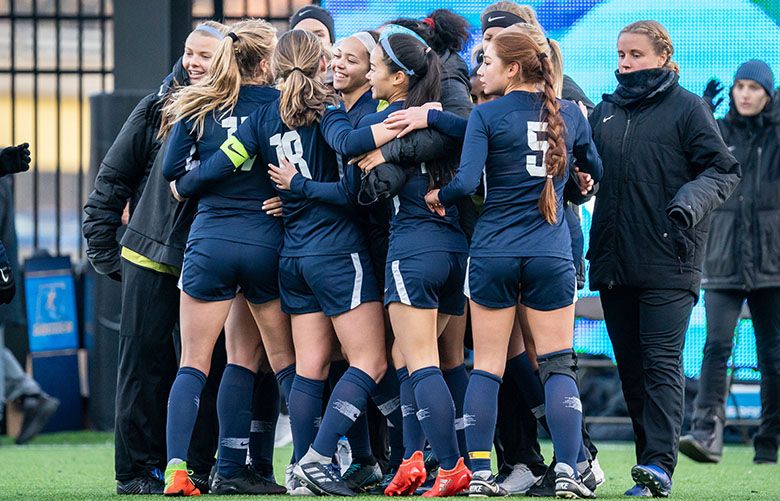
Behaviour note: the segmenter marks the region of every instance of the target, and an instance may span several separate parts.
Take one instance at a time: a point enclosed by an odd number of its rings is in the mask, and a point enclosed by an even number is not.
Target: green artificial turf
[[[7,438],[0,439],[0,499],[117,499],[113,477],[113,450],[111,434],[80,432],[52,434],[38,437],[29,446],[16,446]],[[746,446],[728,446],[721,463],[716,465],[699,465],[682,456],[674,480],[673,499],[698,500],[748,499],[773,500],[780,499],[780,468],[776,465],[752,465],[752,448]],[[600,443],[599,459],[608,480],[597,492],[599,499],[623,499],[622,492],[631,486],[629,470],[634,463],[633,445],[624,443]],[[277,478],[283,475],[285,460],[290,457],[290,447],[276,451]],[[132,496],[131,500],[160,499],[159,496]],[[549,457],[550,443],[544,443],[544,452]],[[230,499],[258,499],[250,496],[237,496]],[[266,495],[263,500],[276,501]]]

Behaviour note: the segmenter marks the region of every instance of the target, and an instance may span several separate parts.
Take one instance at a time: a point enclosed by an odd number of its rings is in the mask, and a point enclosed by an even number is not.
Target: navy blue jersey
[[[387,260],[391,261],[426,252],[434,251],[457,252],[468,252],[468,243],[459,223],[459,215],[455,206],[447,208],[445,217],[440,217],[429,210],[424,200],[425,195],[431,188],[431,179],[423,163],[410,174],[398,195],[393,199],[394,213],[390,223],[390,236]],[[403,108],[403,101],[396,101],[380,112],[365,116],[359,123],[359,127],[365,127],[382,122],[390,114]]]
[[[254,164],[253,159],[243,164],[241,168],[225,170],[212,176],[200,168],[202,162],[214,155],[228,136],[260,106],[278,98],[278,90],[264,86],[242,86],[235,107],[229,115],[221,116],[213,114],[205,119],[203,136],[197,141],[192,121],[182,121],[175,124],[172,130],[163,164],[163,174],[167,180],[176,180],[177,191],[185,198],[198,197],[198,208],[190,232],[189,240],[205,237],[262,245],[278,248],[281,242],[282,228],[278,219],[264,213],[261,208],[263,201],[276,195],[267,173],[264,163]]]
[[[365,116],[371,114],[376,113],[379,102],[372,97],[372,91],[369,89],[359,98],[347,112],[350,121],[354,127],[357,127],[361,119]]]
[[[570,236],[563,213],[563,189],[569,174],[553,179],[558,203],[558,222],[552,225],[546,222],[538,208],[538,202],[547,177],[543,157],[548,145],[544,131],[547,123],[540,122],[540,112],[543,101],[542,94],[514,91],[498,99],[475,107],[468,121],[460,166],[454,179],[440,191],[439,198],[444,205],[449,206],[457,199],[475,193],[484,170],[487,194],[471,243],[470,255],[477,257],[522,257],[545,256],[572,259]],[[576,105],[569,101],[560,100],[569,164],[573,168],[574,163],[584,172],[590,173],[597,183],[604,171],[591,136],[590,126]]]
[[[335,152],[324,139],[321,124],[315,123],[306,127],[291,129],[284,124],[279,113],[280,100],[276,100],[256,110],[220,148],[219,152],[214,155],[199,168],[208,173],[236,169],[253,156],[257,156],[255,163],[264,166],[269,163],[279,164],[279,158],[285,157],[293,164],[303,178],[325,183],[338,182],[338,170]],[[281,190],[279,194],[283,201],[284,244],[280,255],[287,257],[296,257],[318,255],[332,255],[358,252],[366,247],[366,243],[351,212],[341,207],[308,199],[290,191]],[[360,132],[354,132],[344,111],[336,109],[332,112],[328,130],[332,135],[333,144],[340,145],[342,151],[349,154],[350,150],[346,145],[367,150],[375,147],[370,129]]]

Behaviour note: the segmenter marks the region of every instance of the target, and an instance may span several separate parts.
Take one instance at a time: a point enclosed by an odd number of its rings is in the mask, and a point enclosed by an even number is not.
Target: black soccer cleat
[[[271,482],[261,476],[250,467],[246,465],[236,476],[228,478],[222,477],[218,472],[214,474],[211,486],[211,494],[220,495],[233,495],[238,494],[261,495],[280,495],[286,493],[286,488],[273,482]]]
[[[347,496],[351,497],[357,494],[348,487],[346,482],[341,477],[333,468],[331,464],[325,464],[315,461],[306,463],[300,462],[296,465],[293,471],[293,475],[305,486],[309,488],[315,495],[326,496]]]
[[[597,496],[583,483],[581,479],[575,478],[573,469],[569,466],[562,463],[557,463],[555,469],[556,476],[554,489],[556,498],[571,499],[593,499]]]
[[[474,472],[469,485],[468,493],[469,497],[503,497],[508,495],[508,492],[498,484],[492,473],[485,471],[477,471],[479,472]]]
[[[365,463],[353,462],[341,477],[350,489],[356,492],[367,492],[382,480],[382,474],[378,464],[374,463],[373,465]]]
[[[151,494],[156,495],[163,494],[164,486],[164,480],[161,474],[150,471],[143,475],[124,481],[117,481],[116,493],[119,495],[147,495]]]

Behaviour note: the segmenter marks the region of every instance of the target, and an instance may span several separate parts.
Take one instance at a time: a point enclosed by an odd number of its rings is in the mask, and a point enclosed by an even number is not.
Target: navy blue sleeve
[[[479,108],[475,108],[471,113],[466,130],[460,165],[456,174],[452,181],[442,188],[439,194],[439,199],[443,205],[448,206],[454,204],[457,199],[473,194],[478,187],[488,154],[488,132],[486,124]]]
[[[326,111],[320,122],[320,129],[323,136],[330,147],[338,153],[346,157],[354,157],[373,150],[376,148],[372,132],[370,127],[366,127],[354,129],[346,112],[342,108],[330,106]]]
[[[603,165],[592,137],[592,133],[590,125],[587,119],[579,112],[574,114],[575,126],[575,136],[573,150],[576,166],[581,170],[591,175],[594,182],[598,183],[603,176]]]
[[[164,159],[162,168],[164,178],[168,181],[174,181],[186,174],[188,165],[191,161],[196,147],[196,142],[195,137],[191,136],[190,131],[184,122],[180,121],[173,125],[168,141],[168,145]]]
[[[441,111],[432,109],[428,111],[428,126],[446,135],[462,139],[465,135],[467,127],[468,120],[451,112]]]
[[[355,166],[351,165],[347,165],[341,180],[337,182],[320,182],[309,179],[300,174],[295,175],[291,182],[290,191],[305,198],[334,205],[343,206],[352,204],[356,204],[357,196],[360,186],[360,180],[359,169]]]
[[[207,159],[201,161],[200,166],[187,172],[176,181],[176,189],[181,197],[188,198],[200,194],[211,184],[230,175],[243,166],[251,168],[251,164],[246,163],[256,161],[255,156],[259,151],[256,129],[257,118],[254,114],[239,126],[238,130],[225,141],[216,152]]]

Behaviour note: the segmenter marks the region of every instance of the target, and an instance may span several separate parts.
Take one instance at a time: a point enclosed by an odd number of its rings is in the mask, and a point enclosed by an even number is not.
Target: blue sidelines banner
[[[27,259],[24,265],[25,292],[28,327],[29,346],[32,353],[48,351],[78,349],[78,326],[75,287],[70,258],[66,257],[39,257]]]

